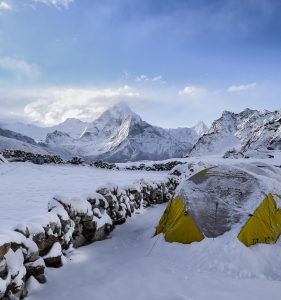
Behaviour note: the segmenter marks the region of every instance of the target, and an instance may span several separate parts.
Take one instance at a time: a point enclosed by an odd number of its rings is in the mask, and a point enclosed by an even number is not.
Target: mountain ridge
[[[151,125],[143,120],[124,103],[120,103],[105,111],[95,120],[89,124],[80,138],[74,140],[69,137],[58,132],[49,134],[46,143],[70,151],[76,155],[81,156],[89,160],[103,159],[112,162],[121,162],[131,160],[131,161],[142,160],[158,160],[176,157],[182,157],[185,152],[192,147],[194,140],[183,142],[178,139],[176,135],[163,128]],[[181,130],[193,131],[193,135],[198,135],[194,129],[187,128]]]
[[[192,148],[187,154],[189,156],[216,155],[222,155],[229,151],[235,154],[239,153],[243,156],[253,156],[255,151],[260,153],[270,151],[270,144],[273,145],[272,150],[280,148],[280,139],[278,133],[281,133],[280,121],[281,115],[281,111],[277,110],[272,112],[265,110],[260,111],[247,108],[239,113],[235,113],[227,111],[223,112],[221,117],[213,122],[208,132],[199,138]],[[277,132],[276,136],[273,135]],[[273,142],[272,139],[276,139]]]

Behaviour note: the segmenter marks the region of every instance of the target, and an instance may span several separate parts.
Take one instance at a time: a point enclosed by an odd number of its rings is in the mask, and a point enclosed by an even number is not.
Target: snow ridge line
[[[104,240],[116,225],[123,224],[127,218],[149,206],[169,201],[174,194],[179,182],[176,177],[170,176],[163,182],[146,182],[142,180],[136,185],[132,185],[122,188],[115,185],[99,187],[96,192],[83,199],[77,198],[70,199],[55,195],[48,204],[48,212],[41,216],[36,217],[26,222],[19,224],[12,230],[0,230],[0,299],[19,299],[27,296],[29,283],[36,280],[42,283],[46,282],[45,267],[57,268],[62,266],[68,252],[72,249],[100,240]]]

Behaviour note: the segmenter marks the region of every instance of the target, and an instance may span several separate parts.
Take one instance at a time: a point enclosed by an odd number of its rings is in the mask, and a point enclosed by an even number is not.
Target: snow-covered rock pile
[[[60,156],[56,155],[51,155],[35,154],[30,152],[26,152],[21,150],[5,150],[1,152],[3,153],[2,154],[7,160],[14,161],[27,162],[25,161],[32,162],[38,164],[50,164],[48,163],[60,164],[64,163],[63,159]]]
[[[25,283],[28,277],[34,276],[39,282],[44,282],[45,280],[44,276],[45,264],[43,259],[39,255],[39,250],[37,245],[31,238],[27,238],[21,233],[14,231],[0,231],[0,299],[16,299],[25,295]]]
[[[81,158],[76,156],[74,157],[70,160],[66,162],[74,165],[81,165],[85,163],[85,161]]]
[[[97,168],[106,169],[117,169],[118,171],[119,167],[115,164],[113,163],[109,163],[102,160],[98,160],[93,163],[91,165]]]
[[[143,163],[138,165],[134,165],[125,167],[125,169],[130,170],[137,170],[156,171],[168,171],[172,170],[175,166],[183,164],[182,162],[178,161],[168,161],[170,162],[162,163],[155,163],[147,165]]]
[[[99,161],[96,161],[92,164],[91,165],[97,168],[108,169],[114,169],[118,170],[122,169],[129,170],[136,170],[157,171],[171,171],[175,166],[183,164],[183,162],[179,161],[171,161],[160,163],[143,163],[135,164],[137,163],[131,164],[117,164],[105,162],[101,160],[97,160]]]
[[[175,190],[178,185],[177,177],[170,176],[166,181],[161,183],[140,181],[140,183],[122,188],[116,185],[98,187],[96,192],[84,198],[75,198],[71,199],[59,196],[55,196],[49,201],[47,213],[29,220],[16,226],[13,231],[0,231],[0,299],[16,299],[26,296],[28,285],[36,280],[42,283],[46,281],[45,274],[45,267],[57,268],[62,266],[64,257],[72,246],[76,248],[96,241],[105,239],[109,233],[113,230],[115,225],[124,223],[133,213],[151,205],[166,202],[173,196]]]

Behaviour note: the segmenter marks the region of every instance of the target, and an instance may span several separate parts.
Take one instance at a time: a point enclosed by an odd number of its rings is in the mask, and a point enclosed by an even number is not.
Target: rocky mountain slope
[[[159,160],[182,157],[186,155],[191,156],[217,155],[227,157],[246,157],[269,156],[273,155],[273,151],[281,150],[281,110],[271,112],[266,110],[262,111],[247,109],[239,113],[224,111],[221,117],[213,122],[209,130],[202,121],[192,128],[165,129],[151,125],[144,121],[124,103],[119,103],[106,111],[95,121],[88,123],[75,119],[68,119],[64,122],[54,127],[42,128],[40,133],[41,137],[46,133],[45,141],[39,143],[30,136],[38,136],[38,127],[31,125],[22,128],[22,131],[31,130],[28,136],[10,130],[4,129],[5,125],[0,125],[0,150],[19,150],[41,154],[57,154],[68,160],[75,156],[80,156],[88,161],[103,160],[110,162],[122,162],[144,160]]]
[[[61,131],[66,133],[74,138],[79,138],[83,133],[87,127],[88,123],[75,118],[68,118],[63,122],[57,125],[50,127],[42,127],[31,124],[25,124],[21,122],[0,124],[0,127],[4,129],[14,131],[26,136],[30,137],[36,141],[45,141],[47,134],[56,131]]]
[[[168,133],[178,140],[183,143],[188,143],[195,144],[198,140],[199,137],[208,132],[208,128],[205,124],[204,122],[200,122],[194,126],[190,128],[184,128],[166,129],[166,130]]]
[[[0,128],[0,151],[9,150],[19,150],[36,154],[40,154],[45,155],[50,154],[48,150],[36,143],[33,139],[29,137],[13,131]]]
[[[261,111],[247,109],[237,114],[227,111],[223,112],[222,116],[213,122],[208,132],[199,138],[199,139],[188,153],[189,156],[216,155],[223,155],[225,152],[230,151],[234,154],[240,153],[240,155],[252,155],[281,148],[280,141],[280,135],[281,129],[280,127],[281,111],[270,112],[265,110]]]
[[[153,126],[144,121],[124,103],[119,103],[106,111],[96,120],[90,123],[80,138],[75,139],[68,134],[58,131],[48,134],[46,140],[47,145],[51,147],[61,148],[75,155],[84,157],[89,160],[93,160],[102,159],[111,162],[119,162],[143,160],[158,160],[176,157],[182,157],[185,152],[192,148],[193,142],[199,138],[195,129],[184,128],[178,129],[186,135],[178,133],[176,129],[172,130],[168,130]],[[199,130],[203,129],[198,126]]]

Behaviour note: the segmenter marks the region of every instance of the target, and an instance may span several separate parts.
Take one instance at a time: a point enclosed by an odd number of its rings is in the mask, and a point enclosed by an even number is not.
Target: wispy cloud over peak
[[[17,77],[22,78],[20,77],[25,77],[29,79],[35,79],[39,77],[40,73],[38,66],[35,64],[31,64],[25,61],[26,60],[17,59],[7,56],[3,57],[0,57],[0,72],[2,68],[2,70],[14,73]]]
[[[62,8],[60,7],[68,8],[69,6],[74,0],[33,0],[33,2],[37,3],[41,3],[49,6],[53,6],[57,8]]]
[[[53,125],[63,121],[68,118],[77,118],[90,121],[94,119],[107,108],[112,105],[124,100],[133,101],[137,99],[140,95],[137,91],[126,85],[116,88],[107,88],[103,89],[91,88],[51,88],[43,90],[36,90],[28,92],[21,92],[28,98],[32,99],[32,101],[24,107],[24,112],[28,119],[34,122],[44,125]]]
[[[188,96],[198,96],[204,94],[206,92],[206,88],[205,90],[204,88],[192,85],[188,86],[186,86],[181,90],[179,90],[178,94],[181,96],[187,95]]]
[[[4,1],[0,1],[0,10],[11,10],[12,8],[12,7],[8,2]]]
[[[168,83],[164,80],[163,79],[162,75],[150,76],[143,74],[142,74],[138,76],[134,79],[138,82],[153,83],[165,84]]]
[[[233,85],[231,86],[226,90],[229,92],[240,92],[254,89],[257,85],[257,84],[258,83],[254,82],[249,84]]]

